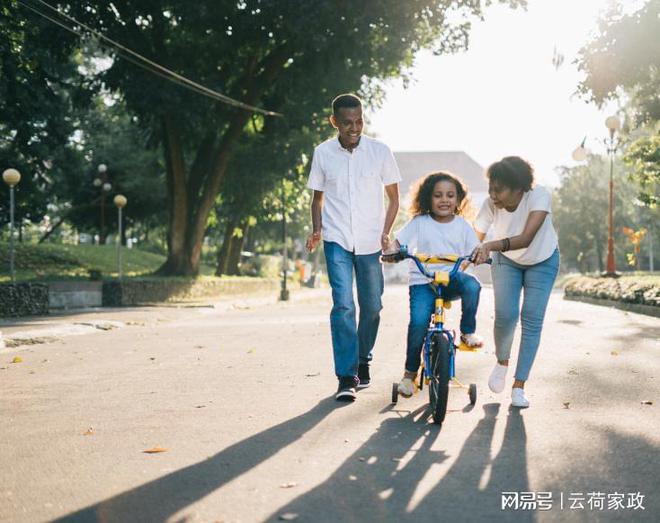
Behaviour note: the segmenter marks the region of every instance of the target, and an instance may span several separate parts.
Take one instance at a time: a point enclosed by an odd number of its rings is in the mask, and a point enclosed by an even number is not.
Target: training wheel
[[[392,388],[391,399],[393,404],[396,404],[398,400],[398,382],[397,384],[396,382],[392,384]]]
[[[471,406],[476,404],[477,396],[477,387],[475,383],[471,383],[469,386],[468,394],[469,396]]]

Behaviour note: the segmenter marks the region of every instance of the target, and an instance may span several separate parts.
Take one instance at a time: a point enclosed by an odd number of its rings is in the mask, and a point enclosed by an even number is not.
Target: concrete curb
[[[564,295],[564,299],[570,301],[576,301],[600,306],[611,307],[626,311],[650,316],[660,318],[660,307],[648,305],[632,303],[606,299],[599,299],[582,296],[572,295]]]

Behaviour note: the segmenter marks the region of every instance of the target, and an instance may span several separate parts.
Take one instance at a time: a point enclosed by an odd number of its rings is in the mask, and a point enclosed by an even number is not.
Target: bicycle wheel
[[[450,351],[451,349],[449,340],[445,335],[439,334],[434,334],[430,349],[431,378],[429,384],[429,393],[430,403],[434,424],[442,424],[445,418],[447,408],[449,388],[449,369]]]

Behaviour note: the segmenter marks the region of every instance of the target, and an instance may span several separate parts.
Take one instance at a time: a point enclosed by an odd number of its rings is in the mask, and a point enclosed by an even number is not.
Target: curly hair
[[[528,162],[521,158],[516,156],[508,156],[499,161],[494,163],[488,167],[486,175],[489,181],[498,183],[510,189],[521,189],[525,192],[529,191],[532,187],[534,182],[534,169]]]
[[[455,211],[455,215],[461,215],[465,217],[470,214],[471,210],[470,200],[467,187],[460,178],[448,172],[440,172],[432,173],[419,180],[412,189],[412,202],[408,213],[413,217],[432,213],[432,196],[436,183],[443,181],[448,181],[453,183],[456,187],[457,199],[457,207]]]

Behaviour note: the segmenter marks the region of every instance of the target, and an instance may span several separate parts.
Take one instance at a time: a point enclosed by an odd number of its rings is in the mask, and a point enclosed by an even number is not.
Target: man
[[[399,188],[400,174],[392,153],[386,145],[363,134],[362,101],[354,94],[343,94],[333,100],[330,122],[339,135],[315,147],[308,185],[314,192],[311,208],[313,230],[307,241],[307,249],[312,252],[323,238],[329,280],[332,288],[333,306],[330,317],[335,369],[339,382],[336,399],[340,401],[355,401],[357,387],[367,387],[370,382],[369,364],[379,325],[382,293],[384,285],[380,254],[390,243],[389,235],[399,207]],[[356,325],[356,309],[353,297],[353,273],[356,281],[360,323]],[[389,199],[386,213],[384,208],[383,187]]]

